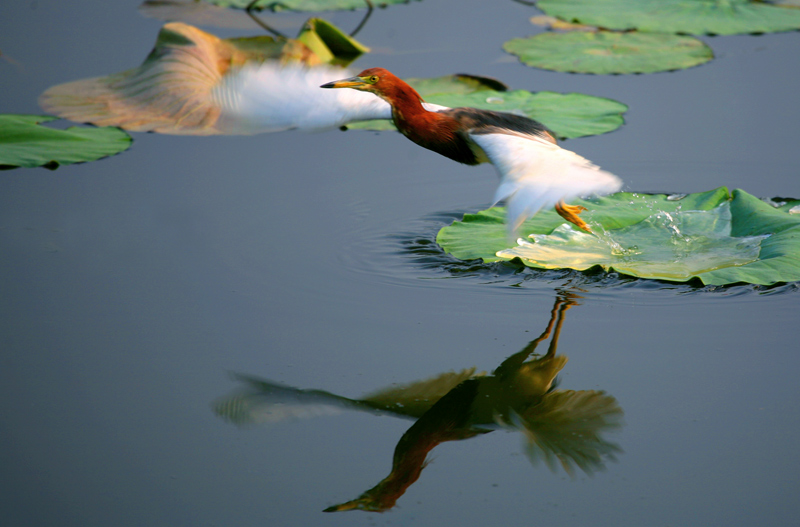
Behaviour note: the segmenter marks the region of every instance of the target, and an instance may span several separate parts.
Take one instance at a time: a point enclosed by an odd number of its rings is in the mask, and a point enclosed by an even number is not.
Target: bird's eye
[[[369,82],[374,84],[375,83],[378,81],[378,76],[374,75],[369,78]]]

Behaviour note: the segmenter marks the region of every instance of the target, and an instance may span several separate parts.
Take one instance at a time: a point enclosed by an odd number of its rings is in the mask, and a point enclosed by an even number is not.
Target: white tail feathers
[[[389,104],[372,94],[346,89],[333,90],[319,88],[323,84],[350,75],[345,69],[328,66],[280,65],[274,61],[260,64],[248,64],[224,77],[222,81],[212,92],[216,106],[221,110],[220,128],[245,133],[271,132],[296,128],[304,130],[322,130],[335,128],[351,122],[374,119],[391,119],[391,108]]]
[[[501,176],[501,181],[494,197],[495,202],[506,199],[507,208],[507,223],[510,232],[515,232],[523,222],[544,208],[552,207],[561,200],[568,201],[577,197],[606,194],[620,190],[622,181],[614,175],[601,169],[577,154],[537,137],[497,133],[487,134],[474,134],[470,136],[484,151]]]

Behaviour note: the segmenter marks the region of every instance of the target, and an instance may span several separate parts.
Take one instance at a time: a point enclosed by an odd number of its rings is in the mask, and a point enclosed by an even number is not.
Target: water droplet
[[[487,103],[494,104],[500,104],[504,103],[504,99],[500,97],[488,97],[486,100]]]
[[[666,200],[671,201],[678,201],[686,197],[688,195],[679,193],[677,194],[672,194],[668,196],[667,196]]]

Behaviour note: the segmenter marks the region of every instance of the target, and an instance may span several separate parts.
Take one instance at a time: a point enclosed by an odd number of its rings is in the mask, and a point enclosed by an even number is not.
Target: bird
[[[561,217],[588,233],[592,229],[578,215],[587,209],[580,205],[569,205],[565,202],[579,196],[608,194],[618,191],[623,184],[618,177],[600,168],[576,153],[558,146],[555,135],[539,122],[516,114],[472,108],[450,108],[427,104],[415,89],[384,68],[369,68],[355,76],[325,83],[319,87],[327,89],[346,88],[373,94],[391,106],[391,118],[399,131],[416,144],[460,163],[474,165],[488,162],[495,166],[501,180],[494,197],[494,204],[505,199],[507,206],[507,225],[510,234],[514,234],[526,220],[544,208],[553,207]]]
[[[540,123],[520,115],[469,108],[449,108],[425,102],[413,88],[383,68],[370,68],[355,76],[330,82],[351,72],[325,63],[313,66],[279,60],[253,60],[233,43],[184,24],[174,22],[163,27],[155,48],[140,67],[103,77],[79,80],[52,87],[39,98],[45,111],[79,122],[89,122],[99,126],[116,126],[132,131],[188,135],[239,135],[291,130],[318,131],[336,129],[361,120],[392,120],[400,132],[417,144],[468,166],[488,162],[494,165],[501,178],[493,203],[505,200],[508,231],[511,239],[524,221],[542,209],[553,206],[560,215],[585,231],[590,228],[578,215],[584,208],[565,204],[574,197],[615,192],[621,187],[620,179],[556,144],[555,135]],[[347,90],[321,90],[325,88],[354,88]]]

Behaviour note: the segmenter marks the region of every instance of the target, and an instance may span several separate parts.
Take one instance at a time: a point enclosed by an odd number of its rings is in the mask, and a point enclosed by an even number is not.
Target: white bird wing
[[[508,229],[513,233],[520,227],[522,223],[543,208],[553,207],[560,200],[568,201],[577,197],[615,192],[621,188],[623,182],[614,175],[601,169],[576,153],[562,148],[542,138],[530,135],[499,133],[470,133],[469,137],[482,149],[501,177],[500,184],[495,194],[494,201],[506,200]]]
[[[139,67],[107,76],[70,82],[49,88],[40,98],[40,104],[48,112],[79,122],[90,122],[99,126],[118,126],[127,130],[187,135],[249,134],[298,128],[308,130],[332,128],[357,120],[392,118],[389,104],[374,95],[353,90],[320,90],[320,84],[353,75],[345,69],[323,65],[312,67],[296,64],[283,64],[278,60],[259,62],[250,60],[246,53],[230,42],[183,23],[169,23],[162,28],[154,49]]]
[[[274,62],[266,62],[261,64],[249,64],[224,76],[221,81],[212,91],[212,98],[221,111],[218,128],[229,133],[252,133],[271,132],[296,128],[308,131],[332,129],[351,122],[375,119],[391,119],[391,108],[388,103],[372,94],[348,89],[327,90],[319,88],[322,84],[353,75],[345,69],[326,66],[307,67],[300,65],[284,65]]]

